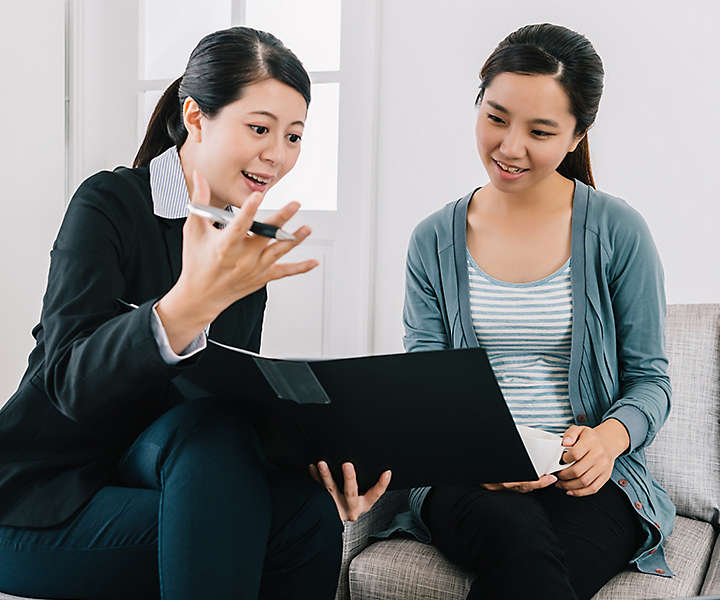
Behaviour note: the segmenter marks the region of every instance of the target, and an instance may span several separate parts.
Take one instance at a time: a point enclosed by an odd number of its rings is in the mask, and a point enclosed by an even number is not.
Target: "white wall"
[[[675,4],[613,0],[591,5],[573,0],[516,0],[509,5],[453,0],[441,3],[406,0],[384,0],[381,4],[381,50],[376,269],[374,352],[401,351],[404,259],[408,238],[414,225],[425,216],[488,180],[475,149],[473,102],[477,91],[479,70],[490,52],[504,36],[526,23],[555,22],[582,32],[593,42],[605,65],[606,85],[598,119],[589,137],[595,178],[598,188],[624,198],[646,217],[664,262],[669,303],[719,302],[720,198],[716,185],[720,121],[717,36],[715,28],[720,19],[720,4],[709,0],[685,3],[680,11]]]
[[[13,3],[0,20],[0,58],[3,134],[0,150],[0,171],[2,175],[3,216],[0,222],[0,280],[2,284],[2,343],[0,347],[0,405],[13,393],[27,363],[27,355],[34,345],[30,332],[39,319],[42,296],[46,282],[50,248],[58,227],[64,206],[64,5],[57,0],[25,0]]]

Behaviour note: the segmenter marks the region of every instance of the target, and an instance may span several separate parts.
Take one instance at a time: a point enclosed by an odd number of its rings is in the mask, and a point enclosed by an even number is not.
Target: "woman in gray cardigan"
[[[451,560],[478,574],[468,598],[589,598],[629,562],[644,572],[670,576],[661,544],[673,528],[675,507],[647,470],[644,451],[669,414],[671,393],[664,347],[665,302],[662,266],[643,218],[623,201],[594,189],[586,132],[595,120],[603,83],[602,62],[587,39],[566,28],[546,24],[523,27],[503,40],[482,67],[476,132],[478,152],[490,178],[489,184],[442,208],[417,226],[409,244],[404,320],[407,351],[484,346],[515,421],[563,435],[566,469],[532,482],[505,482],[412,489],[409,513],[397,517],[391,531],[401,528],[433,543]]]

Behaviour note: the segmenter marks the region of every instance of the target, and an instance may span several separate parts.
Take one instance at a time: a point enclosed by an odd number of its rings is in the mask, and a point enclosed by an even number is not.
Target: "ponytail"
[[[149,121],[144,139],[133,162],[133,167],[147,167],[152,159],[174,145],[179,148],[185,140],[187,133],[183,123],[179,92],[182,76],[173,82],[165,91],[156,106]]]
[[[585,184],[594,188],[595,184],[591,168],[589,146],[587,133],[580,142],[573,152],[568,152],[563,160],[557,169],[557,172],[570,179],[577,179]]]

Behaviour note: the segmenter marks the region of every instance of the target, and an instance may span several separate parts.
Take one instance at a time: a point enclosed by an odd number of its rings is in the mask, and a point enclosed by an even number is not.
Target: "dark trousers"
[[[462,486],[441,486],[432,488],[423,505],[422,516],[431,531],[434,545],[451,561],[477,574],[467,599],[589,599],[611,578],[625,568],[644,538],[641,523],[623,492],[610,481],[594,495],[573,498],[554,486],[526,494],[509,491],[490,491],[480,487]]]
[[[341,557],[342,524],[331,496],[305,474],[281,471],[268,466],[256,448],[255,433],[233,405],[212,399],[191,400],[168,411],[139,436],[120,462],[116,485],[104,487],[72,518],[58,527],[38,529],[0,527],[0,590],[13,594],[45,598],[102,599],[245,599],[334,598]]]

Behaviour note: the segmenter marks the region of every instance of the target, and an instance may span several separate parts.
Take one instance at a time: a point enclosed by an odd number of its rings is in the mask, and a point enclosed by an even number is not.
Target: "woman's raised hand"
[[[337,507],[339,515],[342,521],[355,521],[363,514],[369,511],[386,490],[390,482],[391,474],[390,470],[383,472],[377,483],[362,495],[358,495],[358,489],[355,471],[352,463],[344,463],[342,467],[344,482],[344,493],[338,490],[327,464],[321,460],[317,466],[309,465],[310,475],[319,483],[324,485],[333,498]]]
[[[215,228],[211,220],[194,214],[188,215],[183,231],[182,271],[176,284],[160,301],[157,310],[174,351],[180,352],[211,322],[226,308],[236,301],[258,290],[271,281],[306,272],[318,265],[317,261],[310,260],[294,263],[276,263],[279,259],[303,241],[310,233],[310,227],[304,226],[293,233],[297,241],[278,241],[248,233],[262,199],[260,193],[253,193],[243,204],[230,224],[221,229]],[[210,190],[206,180],[199,172],[194,171],[192,201],[197,204],[210,205]],[[300,205],[293,201],[267,219],[267,223],[281,227],[298,211]]]

